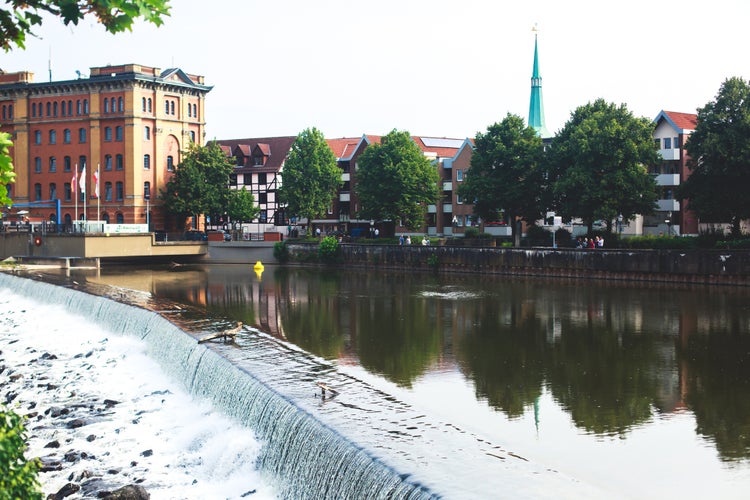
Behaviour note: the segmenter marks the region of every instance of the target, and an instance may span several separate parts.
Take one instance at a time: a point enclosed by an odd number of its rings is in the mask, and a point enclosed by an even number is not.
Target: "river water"
[[[241,323],[247,327],[234,343],[214,347],[237,364],[252,367],[259,379],[344,436],[447,497],[506,498],[577,497],[665,498],[746,498],[750,482],[750,292],[744,288],[649,286],[620,282],[547,280],[477,276],[442,276],[380,272],[268,268],[259,276],[247,265],[153,269],[107,268],[97,271],[73,271],[61,280],[98,288],[98,293],[137,302],[139,291],[145,302],[197,337]],[[316,392],[319,380],[341,391],[329,400]]]

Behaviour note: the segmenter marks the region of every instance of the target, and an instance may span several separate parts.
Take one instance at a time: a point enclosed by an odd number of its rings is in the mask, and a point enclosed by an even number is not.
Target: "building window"
[[[118,201],[122,201],[124,197],[123,194],[123,182],[119,181],[116,184],[116,200]]]
[[[68,100],[67,109],[68,109],[68,113],[71,117],[73,115],[73,111],[72,100]]]
[[[118,143],[123,141],[123,130],[122,126],[117,126],[115,129],[115,139]]]
[[[56,156],[55,158],[54,156],[49,158],[49,172],[52,173],[56,172]]]
[[[124,101],[123,97],[118,97],[117,104],[118,102],[118,112],[123,112],[124,110]]]
[[[71,157],[69,156],[65,156],[64,159],[64,172],[70,172],[71,170],[71,164],[72,166]]]
[[[267,220],[267,211],[265,210],[261,210],[259,214],[259,220],[261,223],[265,223]]]
[[[167,157],[167,171],[174,171],[174,162],[173,155],[172,157],[171,155]]]
[[[86,143],[86,129],[84,128],[79,128],[79,143]]]
[[[458,169],[456,172],[456,179],[458,182],[462,182],[463,180],[463,171],[462,169]]]
[[[671,138],[665,138],[663,139],[664,145],[664,149],[672,149],[671,140]]]
[[[35,173],[41,173],[42,171],[42,162],[41,157],[35,157],[35,167],[34,169]]]
[[[104,197],[105,201],[110,202],[112,201],[112,183],[110,182],[105,182],[104,191]]]
[[[64,183],[64,201],[68,202],[71,201],[72,193],[71,187],[71,183]]]
[[[116,223],[119,224],[124,224],[124,217],[122,213],[120,212],[119,211],[116,215]]]
[[[463,204],[463,200],[461,196],[457,195],[456,198],[456,203],[459,204]]]
[[[87,161],[87,157],[83,155],[81,156],[79,156],[79,165],[78,165],[81,170],[85,168],[86,168]]]
[[[56,184],[54,183],[50,183],[49,188],[49,199],[52,200],[56,200],[57,198]]]
[[[77,115],[81,115],[81,109],[82,111],[81,103],[80,99],[76,101],[76,113]]]
[[[104,170],[107,171],[111,171],[112,169],[112,156],[108,154],[106,154],[104,160],[105,158],[105,165]]]
[[[170,113],[171,115],[175,115],[175,103],[176,102],[172,101],[170,103]]]
[[[152,111],[152,100],[153,99],[149,98],[147,100],[147,110],[150,114]]]
[[[88,113],[89,115],[89,106],[88,99],[84,99],[83,102],[83,114],[87,115]]]
[[[145,126],[144,129],[144,140],[150,140],[151,134],[151,130],[149,126]]]
[[[36,117],[37,115],[37,107],[36,103],[32,103],[32,110],[31,108],[32,113],[32,117]]]
[[[189,132],[191,142],[193,142],[194,143],[196,139],[196,136],[194,131],[190,131],[190,134]]]
[[[193,117],[197,119],[198,118],[197,109],[197,104],[193,104]]]
[[[104,128],[104,140],[108,142],[112,140],[112,128],[108,126]]]
[[[46,105],[46,116],[49,117],[51,116],[51,102],[47,102]]]
[[[189,103],[187,107],[188,109],[188,117],[192,117],[192,107]]]
[[[63,136],[64,134],[64,143],[66,144],[70,144],[71,142],[71,133],[70,129],[64,129]]]
[[[62,100],[64,101],[61,101],[61,116],[65,117],[66,115],[66,101]]]
[[[106,113],[104,114],[109,113],[109,100],[106,98],[104,98],[103,105],[103,112]]]
[[[261,204],[266,204],[267,202],[267,192],[261,192],[259,193],[258,194],[258,203]]]
[[[165,114],[169,115],[169,101],[165,101]]]
[[[41,201],[42,197],[42,186],[39,182],[34,185],[34,193],[35,201]]]
[[[58,104],[59,103],[55,102],[53,104],[53,116],[56,117],[58,116]]]
[[[146,112],[147,107],[146,104],[146,99],[144,96],[142,99],[142,111],[145,112]]]
[[[151,195],[150,183],[151,182],[148,181],[144,182],[144,192],[143,197],[144,195],[144,199],[150,199]]]
[[[673,140],[673,147],[674,149],[678,149],[679,147],[678,137],[674,137]]]
[[[266,185],[267,183],[267,175],[265,172],[261,172],[257,174],[257,181],[259,185]]]
[[[49,133],[49,144],[56,144],[56,130],[50,130]]]
[[[115,160],[115,169],[119,171],[123,170],[123,155],[121,154],[117,154]]]
[[[40,130],[36,130],[34,134],[35,140],[35,144],[37,145],[41,145],[42,141],[42,133]]]
[[[150,156],[149,154],[145,154],[143,158],[143,166],[146,170],[150,169]]]

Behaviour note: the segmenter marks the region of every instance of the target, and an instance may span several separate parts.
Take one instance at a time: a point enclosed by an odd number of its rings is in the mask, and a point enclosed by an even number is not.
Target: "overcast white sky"
[[[48,81],[50,59],[53,80],[76,79],[75,71],[108,64],[135,63],[162,68],[178,67],[189,73],[205,75],[206,83],[214,87],[207,97],[207,137],[220,139],[293,135],[308,127],[317,127],[329,138],[387,134],[392,128],[420,135],[460,138],[472,137],[510,112],[528,118],[535,24],[539,30],[539,54],[547,128],[553,132],[561,129],[575,108],[601,97],[617,104],[625,103],[636,115],[653,119],[661,109],[691,113],[714,98],[722,82],[731,76],[750,78],[750,0],[629,1],[573,0],[500,1],[496,0],[317,0],[216,0],[172,0],[172,14],[160,28],[138,23],[131,34],[109,35],[92,20],[68,29],[54,19],[36,30],[41,38],[28,41],[26,49],[0,55],[0,68],[6,71],[33,71],[37,82]]]

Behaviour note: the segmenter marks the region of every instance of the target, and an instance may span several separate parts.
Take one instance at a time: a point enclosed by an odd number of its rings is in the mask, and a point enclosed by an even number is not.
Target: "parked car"
[[[207,241],[207,235],[203,231],[195,230],[187,230],[183,235],[182,239],[188,241]]]

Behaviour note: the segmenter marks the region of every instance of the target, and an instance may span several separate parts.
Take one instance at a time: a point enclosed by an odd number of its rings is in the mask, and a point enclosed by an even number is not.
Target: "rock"
[[[100,492],[98,496],[100,498],[105,498],[111,500],[146,500],[150,499],[150,495],[141,485],[128,485],[111,492]]]
[[[80,485],[73,483],[68,483],[62,487],[58,492],[53,495],[51,495],[47,498],[51,498],[55,500],[60,500],[66,497],[78,492],[80,489]]]
[[[60,445],[59,441],[55,440],[50,442],[45,445],[45,448],[59,448],[60,446]]]
[[[44,457],[40,458],[41,464],[39,471],[42,472],[51,472],[58,471],[62,470],[62,463],[54,458],[50,457]]]
[[[113,400],[107,399],[106,398],[103,402],[106,407],[110,408],[120,403],[121,402]]]
[[[79,428],[86,425],[86,421],[82,419],[74,419],[68,422],[67,422],[66,426],[71,429],[78,428]]]
[[[86,441],[91,442],[93,442],[96,438],[96,436],[92,434],[86,437]]]
[[[142,452],[141,451],[141,456],[148,457],[152,456],[153,454],[153,450],[151,449],[149,449]]]

